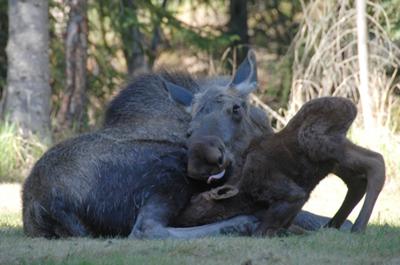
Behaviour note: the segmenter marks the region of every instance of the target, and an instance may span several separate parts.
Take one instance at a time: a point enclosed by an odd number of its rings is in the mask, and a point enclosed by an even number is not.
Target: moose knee
[[[385,180],[385,165],[383,157],[379,154],[365,149],[364,150],[359,159],[362,163],[367,181],[367,187],[365,200],[359,215],[356,220],[356,221],[351,230],[353,232],[360,232],[364,231],[371,215],[373,208],[380,193],[383,187]]]
[[[160,223],[156,221],[151,219],[147,219],[147,220],[140,221],[136,224],[135,225],[131,232],[129,236],[130,238],[139,239],[161,239],[168,238],[170,235],[168,231],[165,226],[161,225]]]
[[[384,185],[386,177],[385,170],[385,164],[384,159],[382,155],[378,153],[374,153],[376,154],[369,161],[368,165],[368,169],[369,173],[367,179],[368,184],[367,185],[369,190],[373,190],[377,192],[381,191]]]
[[[384,159],[382,155],[376,152],[363,148],[352,143],[348,141],[344,157],[344,160],[340,162],[340,167],[359,173],[363,174],[367,181],[367,189],[370,191],[375,191],[380,192],[383,187],[385,180],[385,164]]]

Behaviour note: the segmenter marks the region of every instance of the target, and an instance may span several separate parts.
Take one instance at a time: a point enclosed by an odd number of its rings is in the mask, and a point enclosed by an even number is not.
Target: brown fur
[[[220,220],[240,214],[257,214],[261,221],[256,234],[263,235],[275,235],[280,229],[289,227],[315,187],[328,173],[334,173],[344,180],[349,189],[344,202],[340,209],[327,225],[331,227],[339,228],[352,210],[366,192],[366,199],[360,214],[352,228],[355,232],[364,231],[376,200],[382,188],[385,178],[385,169],[382,155],[352,144],[346,137],[347,131],[356,115],[356,109],[350,101],[342,98],[329,97],[313,100],[305,104],[282,131],[272,135],[268,133],[252,142],[247,154],[245,164],[237,188],[230,186],[223,186],[196,196],[192,198],[191,203],[181,215],[179,219],[181,225],[189,225]]]

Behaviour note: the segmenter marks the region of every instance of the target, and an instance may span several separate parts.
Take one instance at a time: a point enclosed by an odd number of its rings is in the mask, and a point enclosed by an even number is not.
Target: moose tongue
[[[223,171],[217,174],[209,176],[208,180],[207,181],[208,185],[209,184],[214,180],[217,179],[221,179],[224,175],[225,174],[225,170],[223,170]]]

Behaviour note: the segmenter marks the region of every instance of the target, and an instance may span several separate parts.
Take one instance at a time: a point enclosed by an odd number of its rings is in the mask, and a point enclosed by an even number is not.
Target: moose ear
[[[209,194],[210,199],[215,200],[222,200],[230,198],[236,196],[239,192],[238,188],[235,187],[231,185],[226,184],[226,185],[221,186],[211,190],[208,192]]]
[[[176,102],[186,107],[192,106],[191,105],[193,99],[193,95],[190,91],[185,88],[178,85],[172,83],[162,78],[162,81],[164,85],[165,90],[169,93],[171,99]]]
[[[231,82],[230,87],[239,91],[241,95],[246,96],[252,92],[256,90],[258,81],[257,80],[257,71],[256,58],[255,54],[253,50],[249,50],[247,56],[243,62],[239,66]]]

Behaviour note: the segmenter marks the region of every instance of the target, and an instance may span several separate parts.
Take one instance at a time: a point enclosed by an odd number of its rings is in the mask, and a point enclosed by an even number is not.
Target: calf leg
[[[367,183],[365,176],[361,175],[357,175],[355,172],[348,168],[344,167],[340,165],[336,168],[334,173],[338,176],[344,181],[347,186],[348,190],[345,198],[341,206],[337,212],[334,216],[326,225],[327,227],[340,228],[353,209],[357,205],[364,195],[366,191]]]
[[[194,227],[180,228],[166,227],[175,216],[179,209],[178,209],[166,198],[154,197],[149,199],[139,212],[137,219],[130,235],[131,238],[139,238],[158,239],[171,238],[186,239],[225,234],[229,234],[248,235],[254,232],[259,223],[257,219],[253,216],[239,216],[226,220],[210,224]]]
[[[285,181],[277,181],[271,184],[271,187],[266,191],[272,200],[268,200],[269,206],[267,210],[261,212],[261,223],[255,234],[258,235],[275,236],[281,229],[285,229],[289,227],[307,200],[308,196],[301,187],[297,186],[292,180],[287,178],[282,175],[278,178],[285,179]]]
[[[351,211],[361,199],[366,192],[366,197],[360,213],[356,220],[356,221],[352,228],[351,232],[360,232],[364,231],[371,215],[373,208],[385,181],[385,166],[383,158],[380,154],[374,152],[358,146],[347,140],[343,157],[339,161],[338,170],[337,175],[342,178],[348,186],[349,189],[345,199],[342,205],[331,221],[328,224],[328,226],[335,227],[339,227],[347,217]],[[349,173],[355,173],[355,176],[350,177]],[[365,176],[360,179],[359,176]]]
[[[255,216],[247,215],[241,215],[229,219],[205,225],[192,227],[180,228],[167,228],[172,238],[188,239],[204,237],[208,236],[227,235],[233,235],[248,236],[254,234],[256,230],[260,223]]]
[[[210,191],[194,196],[189,204],[175,220],[174,225],[184,227],[215,222],[231,218],[238,215],[242,215],[253,214],[260,210],[260,206],[253,203],[240,192],[232,197],[223,195],[216,198],[220,190],[225,190],[227,185],[225,185]],[[303,229],[315,231],[327,224],[330,219],[329,217],[317,215],[306,211],[300,211],[295,217],[293,221],[293,225],[296,225]],[[342,228],[346,229],[350,229],[352,225],[351,221],[346,221]]]
[[[279,201],[272,204],[269,209],[262,214],[261,219],[261,223],[257,230],[255,234],[258,235],[275,236],[281,229],[285,229],[289,227],[292,221],[295,217],[300,211],[304,204],[306,200],[305,199],[301,199],[292,202],[284,201]]]

